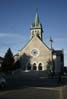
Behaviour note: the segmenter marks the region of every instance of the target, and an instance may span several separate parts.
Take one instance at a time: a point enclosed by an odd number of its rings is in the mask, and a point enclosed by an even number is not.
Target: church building
[[[30,29],[30,38],[29,42],[25,45],[23,49],[19,50],[19,52],[14,56],[15,60],[15,61],[19,61],[20,65],[23,70],[34,71],[43,71],[48,70],[56,72],[54,73],[59,73],[63,71],[64,65],[64,54],[63,50],[56,50],[52,48],[52,38],[50,38],[51,46],[51,48],[48,47],[43,40],[43,28],[39,18],[38,13],[36,13],[34,21],[31,26]]]

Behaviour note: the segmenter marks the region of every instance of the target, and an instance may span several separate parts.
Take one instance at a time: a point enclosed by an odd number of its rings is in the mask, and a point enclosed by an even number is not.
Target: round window
[[[32,56],[38,56],[39,54],[39,50],[35,48],[34,49],[33,48],[31,52]]]

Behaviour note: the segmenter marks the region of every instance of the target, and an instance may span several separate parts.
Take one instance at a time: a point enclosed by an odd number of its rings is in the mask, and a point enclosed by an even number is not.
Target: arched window
[[[42,70],[42,63],[39,63],[38,70]]]
[[[38,69],[36,67],[36,63],[34,63],[33,66],[33,70],[34,70]]]
[[[27,68],[27,70],[31,70],[31,65],[32,64],[28,63]]]

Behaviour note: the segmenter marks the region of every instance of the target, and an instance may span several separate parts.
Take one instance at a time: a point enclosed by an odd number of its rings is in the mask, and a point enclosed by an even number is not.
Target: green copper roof
[[[40,24],[40,22],[39,17],[37,11],[35,16],[35,20],[34,24],[35,22],[35,26],[39,26]]]
[[[39,18],[37,11],[35,17],[34,22],[33,22],[31,27],[34,28],[41,28],[41,26]]]
[[[42,29],[42,25],[40,22],[39,16],[37,12],[36,13],[35,18],[33,23],[32,24],[30,29],[37,29],[35,28],[39,29]],[[42,31],[43,31],[44,30],[42,30]]]

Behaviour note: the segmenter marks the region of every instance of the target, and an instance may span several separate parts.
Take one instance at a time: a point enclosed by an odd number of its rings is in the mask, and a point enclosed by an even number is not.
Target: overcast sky
[[[56,49],[64,49],[65,61],[65,67],[67,64],[67,0],[0,0],[0,56],[4,56],[5,54],[5,53],[9,47],[11,48],[13,53],[16,54],[18,51],[19,50],[27,43],[30,38],[30,30],[29,30],[31,25],[34,20],[35,15],[37,7],[38,9],[39,16],[40,18],[40,22],[42,23],[44,32],[43,35],[43,39],[45,43],[46,41],[46,43],[50,48],[50,44],[49,39],[51,35],[52,37],[54,42],[53,43],[53,47]]]

